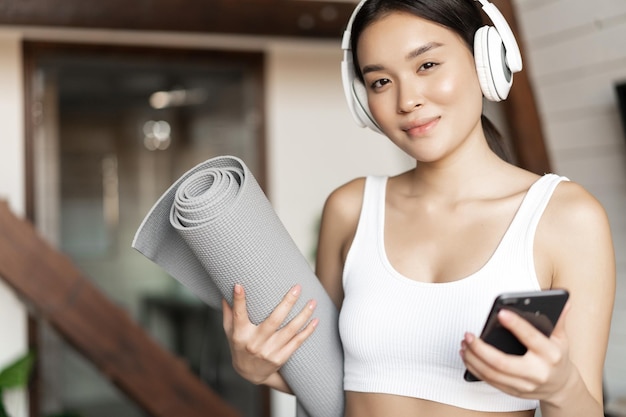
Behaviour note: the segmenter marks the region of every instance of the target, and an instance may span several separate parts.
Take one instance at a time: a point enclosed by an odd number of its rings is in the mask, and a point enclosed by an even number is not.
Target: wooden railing
[[[17,217],[11,212],[6,202],[0,202],[0,278],[7,282],[28,306],[34,310],[37,316],[47,321],[75,348],[98,368],[100,372],[148,414],[155,417],[238,417],[238,412],[226,403],[206,385],[178,358],[161,347],[125,312],[114,304],[91,283],[73,264],[69,258],[46,243],[38,234],[31,223]]]

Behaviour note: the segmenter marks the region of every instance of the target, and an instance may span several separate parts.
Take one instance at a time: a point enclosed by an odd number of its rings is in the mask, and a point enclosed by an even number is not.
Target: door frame
[[[258,171],[255,171],[255,177],[261,187],[267,194],[267,176],[265,126],[265,87],[264,82],[265,54],[261,52],[239,52],[203,49],[170,48],[118,45],[31,41],[24,41],[23,46],[23,80],[25,115],[24,119],[25,187],[25,216],[33,224],[37,224],[36,212],[35,137],[35,123],[41,109],[34,99],[33,84],[35,80],[38,61],[45,57],[64,54],[96,54],[100,57],[117,57],[127,55],[134,58],[149,58],[169,60],[176,59],[183,59],[188,62],[203,63],[212,63],[218,62],[243,64],[251,71],[254,82],[257,86],[259,92],[256,105],[261,116],[257,128],[257,159]],[[34,416],[40,415],[40,396],[41,390],[40,375],[36,365],[29,383],[29,404],[30,414]],[[28,316],[28,347],[37,352],[41,345],[38,334],[39,320],[32,314]],[[270,417],[271,411],[269,387],[260,386],[261,416]]]

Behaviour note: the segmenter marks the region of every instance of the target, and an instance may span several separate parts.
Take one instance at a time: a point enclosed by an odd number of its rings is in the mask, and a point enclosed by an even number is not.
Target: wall
[[[0,199],[7,201],[11,209],[18,215],[24,215],[23,119],[21,44],[18,36],[0,34],[0,125],[2,132],[0,139]],[[27,325],[25,308],[16,297],[12,290],[0,280],[0,370],[17,358],[27,348]],[[5,403],[8,411],[13,417],[27,416],[27,406],[26,395],[21,391],[14,391],[5,394]]]
[[[299,246],[307,254],[312,253],[316,245],[317,225],[325,199],[333,189],[354,178],[372,173],[395,174],[409,167],[409,160],[391,144],[388,139],[367,129],[360,128],[354,123],[344,99],[340,74],[341,51],[338,44],[303,47],[286,44],[274,44],[270,47],[267,60],[268,122],[268,160],[271,199],[278,213]]]
[[[609,216],[615,244],[618,276],[616,302],[605,369],[608,398],[626,397],[626,283],[626,153],[624,136],[618,113],[614,83],[626,80],[626,0],[516,0],[519,23],[527,53],[525,64],[533,81],[552,159],[553,170],[582,184],[604,204]]]

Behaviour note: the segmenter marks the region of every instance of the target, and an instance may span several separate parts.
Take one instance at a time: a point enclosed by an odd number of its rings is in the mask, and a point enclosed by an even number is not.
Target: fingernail
[[[501,309],[498,313],[498,317],[501,319],[505,320],[509,320],[512,316],[513,313],[506,309]]]
[[[234,288],[234,292],[239,295],[242,293],[242,286],[239,284],[235,284]]]
[[[470,344],[474,341],[475,337],[473,334],[469,333],[465,333],[465,337],[464,339],[467,344]]]
[[[298,284],[292,288],[291,294],[294,296],[298,296],[301,290],[301,286]]]
[[[314,310],[316,306],[316,301],[314,300],[310,300],[308,304],[308,308],[311,310]]]
[[[319,322],[319,320],[320,319],[316,318],[312,320],[311,324],[314,328],[318,326]]]

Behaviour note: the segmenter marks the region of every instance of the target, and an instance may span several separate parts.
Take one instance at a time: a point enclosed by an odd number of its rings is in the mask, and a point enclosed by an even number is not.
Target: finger
[[[528,393],[532,391],[536,386],[532,379],[532,371],[529,372],[529,368],[533,368],[523,356],[507,354],[501,351],[470,334],[466,334],[465,338],[462,343],[461,355],[468,370],[480,379],[501,390],[512,395],[523,397]]]
[[[301,331],[310,319],[317,305],[316,300],[310,300],[300,312],[286,325],[282,329],[276,333],[275,337],[280,344],[285,344]]]
[[[231,331],[233,326],[233,314],[232,310],[225,299],[222,299],[223,326],[224,330],[226,334],[230,334]]]
[[[235,284],[233,292],[233,304],[232,309],[234,326],[237,327],[245,325],[250,323],[249,319],[246,305],[245,292],[243,287],[239,284]]]
[[[508,311],[503,314],[503,321],[512,320],[519,320],[518,327],[529,327],[531,332],[537,334],[540,342],[535,344],[535,347],[541,345],[541,349],[533,350],[532,346],[528,345],[528,351],[523,355],[511,355],[497,349],[472,335],[466,335],[464,342],[464,359],[491,384],[498,387],[505,386],[509,387],[506,392],[519,396],[524,396],[534,391],[542,382],[547,380],[554,365],[561,361],[564,356],[559,345],[549,339],[522,317],[512,312]],[[521,330],[516,336],[523,344],[524,342]]]
[[[462,343],[462,347],[460,351],[460,355],[468,371],[472,373],[476,377],[480,380],[484,380],[484,376],[483,374],[486,364],[476,356],[466,342],[467,336]]]
[[[289,341],[279,352],[279,357],[281,361],[286,362],[289,357],[311,336],[317,327],[319,323],[319,319],[315,318],[308,323],[304,328],[293,337]]]
[[[489,365],[481,362],[472,362],[467,365],[467,369],[481,380],[496,388],[501,391],[513,396],[523,398],[536,398],[533,394],[537,386],[536,384],[520,375],[515,375],[503,373],[496,369],[488,366]]]
[[[528,321],[519,315],[507,309],[502,309],[498,314],[498,319],[502,326],[509,330],[527,349],[537,352],[542,351],[549,348],[550,342],[548,338]]]
[[[532,377],[521,372],[512,374],[502,372],[501,370],[490,366],[487,363],[468,358],[466,365],[467,369],[481,380],[498,389],[510,395],[522,398],[536,398],[536,390],[539,384]]]
[[[505,365],[508,358],[510,356],[491,345],[478,338],[474,335],[470,333],[466,333],[465,337],[462,343],[462,349],[461,353],[464,361],[472,373],[479,377],[492,374],[496,372],[507,372]]]
[[[288,316],[298,299],[301,293],[301,286],[298,284],[291,288],[289,292],[284,296],[282,300],[274,310],[263,323],[261,323],[259,327],[262,332],[268,335],[275,333],[282,325],[285,320]]]
[[[257,331],[258,337],[248,343],[246,347],[247,351],[254,354],[259,355],[278,367],[282,366],[291,356],[313,332],[317,326],[318,319],[310,320],[316,305],[315,300],[310,300],[298,314],[283,327],[279,330],[274,330],[266,337]],[[258,329],[264,328],[271,328],[268,324],[269,318],[258,326]]]

